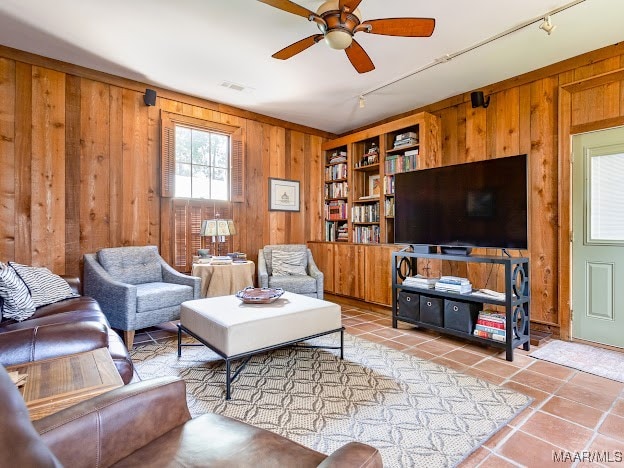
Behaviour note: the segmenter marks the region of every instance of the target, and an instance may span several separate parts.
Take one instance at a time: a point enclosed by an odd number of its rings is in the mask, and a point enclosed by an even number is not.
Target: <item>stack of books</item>
[[[479,313],[473,334],[480,337],[501,342],[506,342],[506,319],[505,314],[499,313],[495,311],[484,310]]]
[[[402,284],[406,286],[410,286],[427,289],[434,289],[436,282],[440,280],[440,278],[429,278],[418,274],[418,275],[414,276],[410,276],[406,277]]]
[[[418,143],[418,134],[415,132],[407,132],[400,134],[396,135],[394,143],[393,148],[401,147],[402,146],[413,145]]]
[[[232,258],[226,255],[227,256],[213,256],[211,259],[210,264],[213,265],[221,265],[232,264],[233,262]]]
[[[441,276],[439,280],[435,284],[435,289],[441,291],[452,292],[462,294],[468,294],[472,292],[472,285],[470,281],[466,278],[453,276]]]
[[[331,164],[343,162],[347,162],[347,152],[345,151],[336,151],[331,154],[331,156],[329,162]]]

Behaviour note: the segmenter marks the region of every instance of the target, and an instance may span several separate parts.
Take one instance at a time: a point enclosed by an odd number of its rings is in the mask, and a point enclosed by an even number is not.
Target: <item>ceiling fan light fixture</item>
[[[325,41],[331,48],[339,50],[343,50],[347,48],[351,45],[353,39],[351,34],[349,32],[341,30],[333,30],[326,33],[324,37]]]

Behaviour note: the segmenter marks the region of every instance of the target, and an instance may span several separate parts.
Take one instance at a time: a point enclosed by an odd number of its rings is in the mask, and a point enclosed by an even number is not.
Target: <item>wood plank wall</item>
[[[137,85],[125,87],[122,79],[98,78],[98,72],[74,73],[79,67],[57,67],[48,59],[42,59],[43,66],[0,55],[0,260],[47,266],[57,273],[79,274],[81,254],[109,246],[155,244],[167,251],[170,211],[159,195],[159,109],[243,127],[247,153],[246,202],[234,205],[234,218],[241,227],[233,247],[256,259],[258,248],[270,243],[301,242],[322,239],[322,171],[321,144],[325,135],[249,115],[243,111],[229,112],[212,103],[192,98],[158,97],[156,107],[145,107]],[[442,121],[443,165],[528,152],[529,156],[530,199],[529,203],[530,251],[521,253],[531,258],[532,302],[532,321],[557,333],[561,318],[558,308],[559,268],[559,187],[561,183],[558,152],[559,86],[624,68],[624,44],[616,44],[482,89],[492,98],[488,108],[471,109],[469,92],[407,113],[426,111],[439,115]],[[573,92],[568,125],[579,130],[594,128],[594,122],[621,124],[624,113],[624,82],[618,81]],[[301,209],[300,213],[268,212],[268,177],[299,180],[301,184]],[[495,289],[502,279],[500,274],[478,266],[470,274],[477,285]]]
[[[50,68],[0,56],[0,260],[44,266],[59,274],[80,275],[82,255],[105,247],[157,244],[165,256],[170,254],[170,200],[160,198],[160,109],[244,128],[243,137],[246,142],[246,198],[244,203],[233,203],[233,217],[239,229],[232,246],[256,262],[258,249],[271,243],[301,243],[322,238],[322,214],[321,145],[326,135],[292,125],[288,128],[275,124],[275,119],[256,120],[242,111],[235,115],[217,111],[214,103],[191,98],[184,102],[159,96],[155,107],[145,107],[142,93],[133,86],[114,84],[104,74],[102,80],[93,79],[94,72],[72,74],[77,67]],[[301,181],[301,212],[268,212],[268,177]]]
[[[442,165],[452,164],[525,153],[529,154],[529,251],[513,251],[514,255],[527,255],[531,260],[532,303],[531,317],[534,327],[551,331],[558,335],[561,321],[559,290],[559,238],[560,234],[559,191],[562,182],[560,171],[558,129],[561,120],[559,105],[560,86],[609,73],[624,68],[624,48],[621,43],[568,60],[486,88],[485,93],[491,100],[488,108],[472,109],[468,93],[414,111],[429,111],[441,117]],[[571,112],[567,126],[577,131],[586,131],[622,124],[624,115],[624,81],[616,80],[597,86],[588,86],[571,95]],[[471,265],[468,275],[478,286],[502,290],[503,278],[502,271],[492,272],[490,266]],[[454,266],[446,265],[446,272],[455,267],[453,274],[462,273]],[[501,253],[495,250],[486,253]]]

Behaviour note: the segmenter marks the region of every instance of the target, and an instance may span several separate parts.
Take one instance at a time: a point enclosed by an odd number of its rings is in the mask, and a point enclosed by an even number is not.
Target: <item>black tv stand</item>
[[[441,254],[448,255],[460,255],[469,256],[472,250],[472,248],[471,247],[449,246],[441,246],[440,249]]]
[[[458,255],[412,252],[403,250],[393,253],[392,276],[392,326],[397,329],[397,322],[401,321],[420,327],[451,335],[482,344],[505,349],[507,361],[513,361],[513,350],[520,345],[528,352],[530,348],[530,300],[529,259],[522,257],[471,255]],[[451,262],[457,262],[502,265],[504,269],[504,281],[505,297],[500,299],[481,295],[463,294],[433,289],[427,289],[403,284],[403,280],[408,276],[414,276],[419,273],[419,259],[436,259]],[[504,341],[494,340],[473,335],[473,331],[460,331],[443,320],[437,322],[431,321],[429,316],[423,317],[419,312],[417,316],[404,313],[399,306],[399,293],[411,295],[410,301],[420,300],[421,296],[443,303],[446,308],[446,301],[465,303],[467,308],[482,309],[488,304],[499,306],[504,309],[506,319],[505,336]],[[458,317],[464,317],[463,313]]]

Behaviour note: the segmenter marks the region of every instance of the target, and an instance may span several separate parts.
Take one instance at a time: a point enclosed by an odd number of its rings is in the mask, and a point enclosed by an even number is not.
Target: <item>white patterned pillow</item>
[[[39,307],[66,299],[79,296],[73,292],[68,283],[59,276],[44,267],[33,267],[10,262],[10,266],[13,268],[29,289],[35,307]]]
[[[307,275],[305,268],[305,260],[307,253],[300,251],[290,251],[272,250],[272,274],[275,276]]]
[[[35,312],[35,306],[29,290],[22,280],[11,267],[0,262],[0,294],[2,304],[0,318],[12,319],[20,321],[27,319]]]

